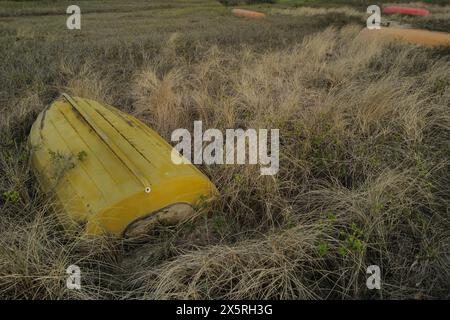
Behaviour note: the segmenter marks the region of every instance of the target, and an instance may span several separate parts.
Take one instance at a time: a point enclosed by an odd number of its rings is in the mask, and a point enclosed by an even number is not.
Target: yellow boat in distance
[[[52,192],[56,195],[59,217],[69,231],[82,229],[86,235],[106,234],[130,237],[145,234],[157,220],[172,225],[193,216],[194,212],[193,207],[198,201],[211,196],[217,192],[216,188],[204,174],[191,164],[175,165],[171,159],[172,147],[161,136],[137,119],[111,106],[101,104],[95,101],[63,94],[61,98],[57,100],[40,113],[31,129],[29,140],[32,167],[44,192]]]
[[[432,47],[443,46],[450,46],[450,34],[445,32],[441,32],[425,30],[421,29],[413,29],[394,27],[382,27],[381,29],[375,30],[370,30],[366,28],[362,30],[360,34],[365,37],[374,36],[400,40],[404,42]]]

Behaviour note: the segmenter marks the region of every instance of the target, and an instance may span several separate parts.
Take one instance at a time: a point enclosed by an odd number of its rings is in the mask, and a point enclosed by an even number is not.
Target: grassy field
[[[229,8],[213,0],[160,0],[152,1],[77,1],[82,11],[82,30],[67,31],[65,10],[70,1],[0,1],[0,297],[7,299],[170,299],[176,298],[311,299],[425,299],[450,297],[450,188],[450,49],[432,48],[357,37],[367,17],[359,2],[350,7],[333,3],[293,1],[249,6],[269,13],[265,19],[250,20],[233,17]],[[218,187],[221,195],[211,206],[198,208],[201,218],[172,227],[158,226],[143,242],[106,238],[85,239],[67,236],[55,219],[51,196],[40,192],[29,165],[27,142],[28,132],[39,111],[64,92],[112,104],[140,118],[167,139],[175,128],[192,128],[194,120],[201,120],[207,128],[280,128],[280,171],[273,177],[259,175],[259,166],[200,166]],[[449,32],[450,7],[426,3],[433,15],[423,18],[395,18],[415,26]],[[82,268],[82,291],[66,289],[66,268],[73,263]],[[382,290],[369,291],[366,286],[366,267],[375,264],[382,269]]]

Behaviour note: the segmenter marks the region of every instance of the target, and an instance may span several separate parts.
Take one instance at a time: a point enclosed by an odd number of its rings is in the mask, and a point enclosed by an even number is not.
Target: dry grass
[[[211,32],[202,33],[203,25],[193,39],[181,29],[172,30],[145,43],[110,39],[92,47],[92,34],[74,44],[60,45],[57,34],[47,40],[45,50],[31,40],[20,40],[12,50],[8,43],[1,43],[6,61],[0,65],[3,78],[1,130],[0,169],[1,212],[0,261],[0,296],[4,298],[71,298],[75,299],[122,298],[172,299],[177,298],[309,299],[344,298],[448,298],[450,293],[449,157],[450,117],[450,58],[446,50],[367,40],[358,37],[360,25],[326,27],[316,33],[306,32],[294,39],[288,26],[295,22],[279,14],[263,22],[248,22],[242,33],[226,34],[217,26],[223,38],[211,40]],[[113,104],[139,117],[169,140],[171,131],[180,127],[191,128],[194,120],[201,119],[208,128],[280,128],[280,172],[274,177],[260,176],[258,166],[205,166],[201,167],[219,188],[221,196],[209,208],[198,208],[200,219],[173,227],[158,226],[142,244],[114,239],[80,239],[65,235],[53,217],[51,198],[40,193],[29,167],[26,146],[28,131],[36,116],[61,90]],[[70,291],[65,288],[65,270],[71,263],[82,267],[82,291]],[[366,288],[366,266],[378,264],[382,271],[382,290],[374,292]],[[21,58],[23,69],[16,71],[17,61],[14,53],[28,51]],[[269,36],[265,48],[256,40]],[[285,26],[274,35],[268,29]]]
[[[320,7],[302,7],[294,9],[290,8],[283,8],[285,9],[276,8],[272,9],[270,13],[277,14],[281,14],[292,15],[302,17],[308,17],[320,15],[342,14],[350,17],[354,17],[359,18],[363,21],[366,16],[365,12],[351,7],[341,6],[339,7],[324,8]]]

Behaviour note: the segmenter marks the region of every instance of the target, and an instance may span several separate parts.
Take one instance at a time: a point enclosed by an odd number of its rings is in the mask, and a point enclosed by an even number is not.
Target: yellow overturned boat
[[[394,39],[409,43],[422,45],[431,47],[446,46],[450,46],[450,34],[445,32],[430,31],[426,30],[418,29],[413,29],[394,27],[382,27],[381,29],[375,30],[370,30],[366,28],[362,30],[361,34],[366,37],[369,36],[375,36]]]
[[[106,234],[131,237],[143,234],[157,221],[173,224],[193,216],[193,207],[199,200],[214,194],[217,190],[207,177],[191,164],[175,165],[171,159],[172,147],[154,131],[135,118],[111,106],[101,104],[95,101],[63,94],[61,98],[41,112],[31,129],[29,139],[32,167],[44,192],[53,192],[56,196],[62,221],[69,231],[82,229],[86,235]]]

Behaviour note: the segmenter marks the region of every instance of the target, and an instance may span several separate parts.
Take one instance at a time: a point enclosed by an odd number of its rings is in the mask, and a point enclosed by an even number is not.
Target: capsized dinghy
[[[410,7],[394,6],[387,6],[383,8],[383,13],[388,14],[401,14],[417,16],[426,16],[430,14],[430,13],[427,9]]]
[[[64,224],[69,230],[82,228],[87,235],[105,234],[135,236],[146,232],[155,221],[161,221],[172,224],[191,217],[194,212],[192,207],[199,199],[213,195],[217,190],[207,177],[191,164],[174,164],[171,159],[172,147],[154,131],[135,118],[113,107],[91,100],[64,95],[40,113],[31,130],[29,139],[32,167],[43,190],[53,192],[56,196]]]
[[[265,13],[254,11],[242,9],[232,9],[232,11],[233,15],[237,17],[256,18],[256,19],[265,17],[266,15]]]
[[[366,28],[362,30],[361,35],[365,37],[370,36],[375,36],[389,38],[393,39],[397,39],[401,41],[433,47],[440,46],[450,46],[450,34],[445,32],[441,32],[431,31],[420,29],[412,29],[393,27],[383,27],[378,30],[370,30]]]

